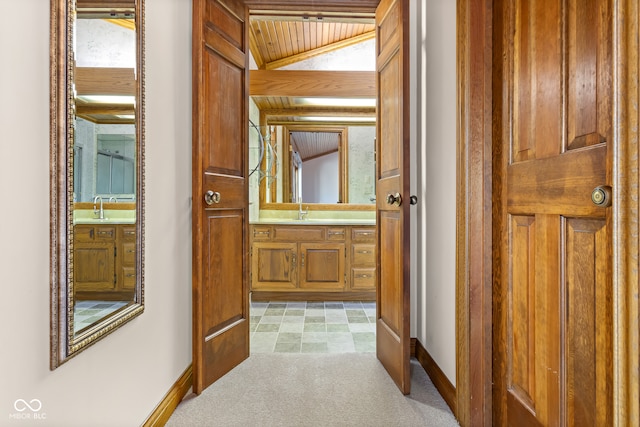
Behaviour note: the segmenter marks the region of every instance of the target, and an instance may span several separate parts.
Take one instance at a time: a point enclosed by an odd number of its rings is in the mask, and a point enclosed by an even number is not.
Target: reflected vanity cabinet
[[[133,297],[136,281],[136,228],[134,224],[103,224],[99,225],[79,224],[74,226],[74,243],[73,247],[74,255],[74,299],[79,300],[99,299],[104,300],[129,300]]]
[[[253,224],[250,229],[251,249],[251,279],[252,299],[255,301],[277,299],[296,300],[375,300],[375,226],[291,225],[279,225]]]

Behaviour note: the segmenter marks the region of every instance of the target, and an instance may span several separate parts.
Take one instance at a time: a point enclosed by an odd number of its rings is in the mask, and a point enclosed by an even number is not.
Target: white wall
[[[302,201],[313,203],[337,203],[339,198],[339,153],[336,152],[302,162]]]
[[[417,306],[416,336],[451,382],[456,385],[455,310],[456,167],[456,2],[448,0],[425,0],[418,3],[418,10],[414,16],[420,29],[416,50],[417,84],[418,88],[417,114],[420,119],[417,123],[417,155],[419,164],[417,180],[418,194],[420,201],[417,208],[418,233],[416,302]]]
[[[191,213],[190,209],[191,177],[191,0],[155,0],[146,2],[147,33],[146,128],[146,202],[145,313],[54,371],[49,370],[49,15],[48,2],[41,0],[5,1],[5,14],[14,18],[6,20],[0,28],[0,51],[6,60],[0,70],[0,128],[3,132],[0,147],[0,282],[2,286],[0,305],[2,349],[0,359],[0,425],[77,426],[136,426],[143,422],[191,361]],[[35,421],[10,419],[16,399],[40,399],[46,419]],[[14,17],[28,17],[30,31],[25,30],[25,20]]]

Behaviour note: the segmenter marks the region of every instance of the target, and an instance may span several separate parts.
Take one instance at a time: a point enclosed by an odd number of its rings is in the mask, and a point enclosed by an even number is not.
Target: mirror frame
[[[144,0],[135,0],[137,77],[136,86],[136,196],[136,288],[133,302],[111,316],[105,317],[78,336],[74,336],[73,327],[73,141],[74,106],[73,83],[74,72],[72,31],[75,18],[75,0],[51,0],[50,5],[50,370],[54,369],[118,328],[144,312],[144,129],[145,125],[144,70]]]

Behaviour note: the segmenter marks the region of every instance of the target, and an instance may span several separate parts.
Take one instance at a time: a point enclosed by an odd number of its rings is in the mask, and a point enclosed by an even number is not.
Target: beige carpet
[[[170,419],[166,426],[410,426],[458,426],[450,410],[417,361],[411,362],[412,392],[408,397],[401,394],[373,353],[317,354],[255,354],[206,390],[199,396],[190,393],[179,406]]]

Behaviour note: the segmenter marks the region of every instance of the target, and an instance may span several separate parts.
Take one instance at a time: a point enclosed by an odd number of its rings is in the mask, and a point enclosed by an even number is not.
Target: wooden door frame
[[[456,314],[456,416],[462,426],[492,426],[492,306],[494,271],[499,265],[493,263],[492,245],[493,237],[493,192],[499,193],[500,179],[493,171],[493,135],[499,132],[494,128],[492,81],[501,82],[502,76],[494,76],[492,62],[494,56],[500,57],[503,53],[493,49],[493,26],[501,23],[492,19],[494,0],[457,0],[457,112],[458,118],[457,173]],[[613,0],[614,33],[613,38],[613,103],[614,129],[612,145],[616,173],[612,181],[614,204],[613,219],[614,245],[613,256],[614,390],[614,425],[638,425],[640,410],[639,370],[640,366],[639,278],[640,192],[640,156],[638,130],[640,124],[639,45],[638,40],[640,9],[635,1]]]

